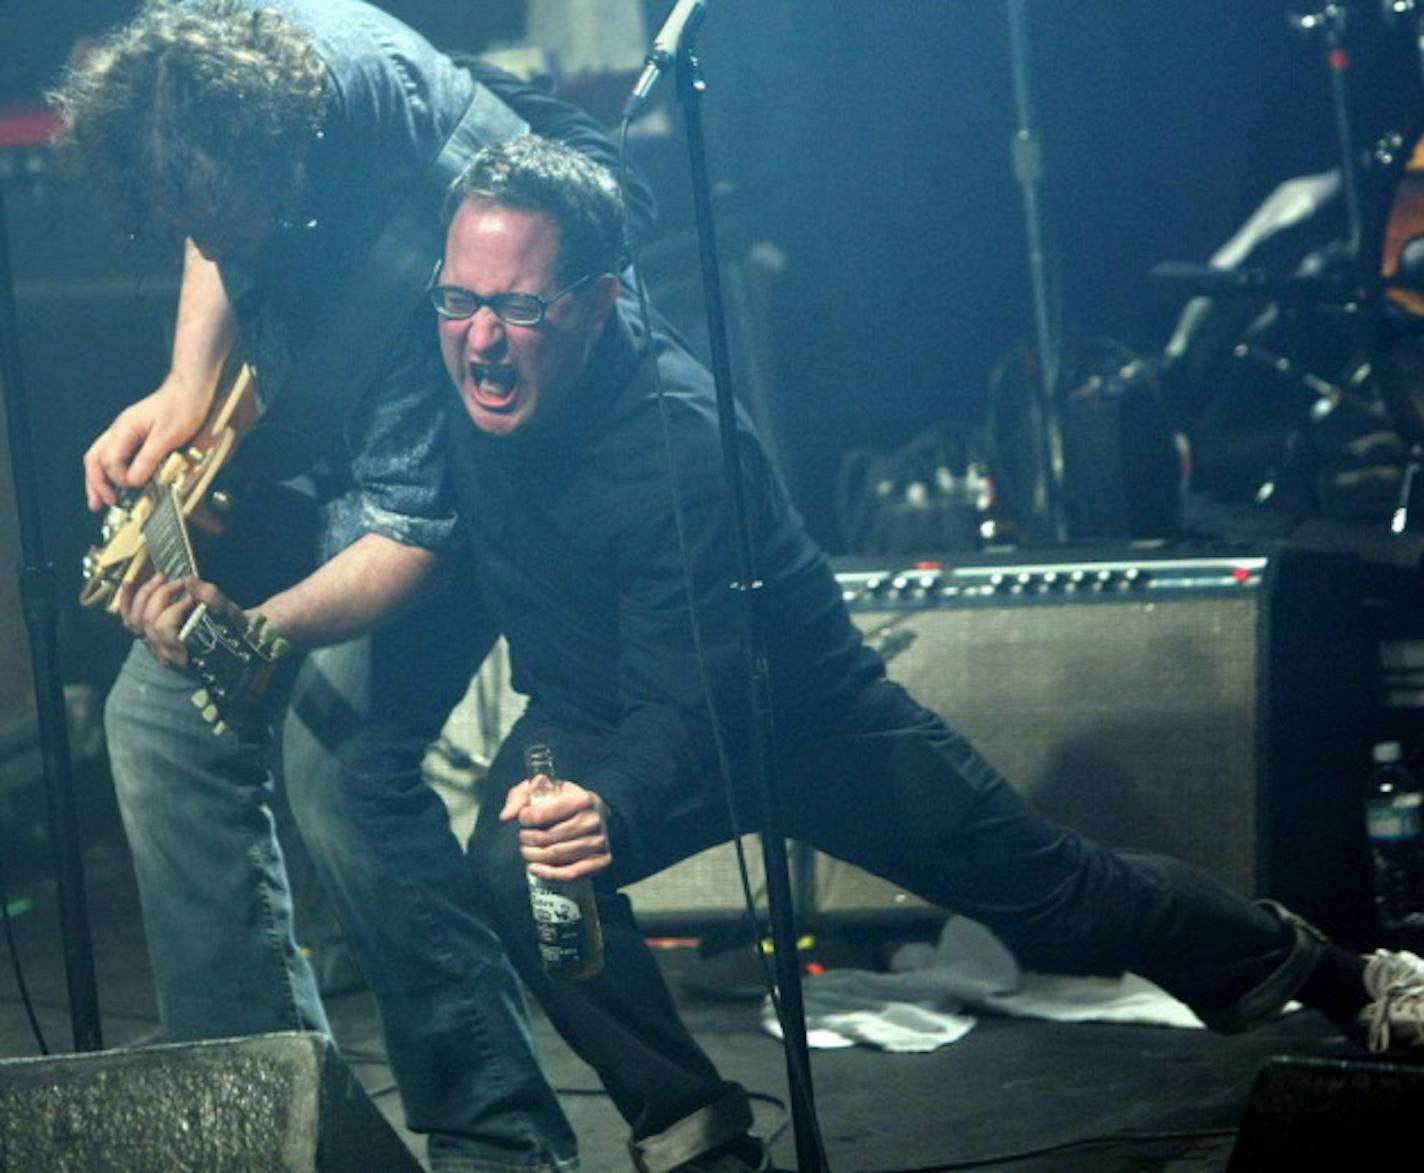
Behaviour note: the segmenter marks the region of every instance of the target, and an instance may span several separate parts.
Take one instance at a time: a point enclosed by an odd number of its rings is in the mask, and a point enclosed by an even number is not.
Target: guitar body
[[[223,523],[207,499],[214,479],[235,453],[239,439],[259,417],[260,409],[255,382],[248,367],[243,365],[225,389],[220,389],[212,413],[189,443],[169,455],[152,478],[141,488],[120,494],[120,502],[107,510],[101,531],[101,544],[90,549],[83,561],[84,578],[79,597],[81,605],[117,612],[119,587],[125,583],[140,584],[152,574],[153,562],[143,535],[143,526],[149,521],[160,498],[176,488],[183,515],[189,525],[207,534],[222,533]]]
[[[188,445],[168,455],[156,474],[140,489],[120,494],[120,502],[107,511],[99,545],[86,554],[80,604],[117,612],[121,585],[142,583],[158,568],[171,579],[198,573],[189,528],[219,535],[224,526],[209,497],[216,476],[231,458],[241,437],[261,414],[251,370],[244,366],[220,396],[210,417]],[[291,649],[259,613],[238,617],[211,612],[201,604],[192,613],[179,636],[189,652],[189,669],[203,684],[192,699],[216,733],[266,714],[264,705],[280,661]]]

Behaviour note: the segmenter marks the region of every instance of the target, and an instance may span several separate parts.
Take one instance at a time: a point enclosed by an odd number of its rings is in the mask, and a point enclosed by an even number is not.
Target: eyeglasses
[[[597,274],[589,273],[548,298],[522,292],[506,292],[484,297],[462,286],[434,284],[444,263],[437,260],[428,291],[432,306],[441,317],[458,320],[469,319],[483,307],[488,306],[499,319],[507,324],[531,328],[541,322],[550,307],[594,278]]]

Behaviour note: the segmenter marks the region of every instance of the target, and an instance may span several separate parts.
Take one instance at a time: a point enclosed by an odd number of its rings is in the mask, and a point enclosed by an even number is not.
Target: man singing
[[[497,926],[516,967],[569,1044],[597,1070],[629,1126],[639,1170],[766,1168],[743,1089],[724,1080],[685,1029],[620,889],[733,834],[718,760],[725,757],[739,810],[756,810],[749,765],[753,741],[735,553],[710,375],[667,337],[644,339],[617,299],[624,221],[617,185],[606,170],[562,147],[530,136],[494,146],[477,156],[451,191],[445,251],[430,288],[444,369],[452,386],[448,453],[476,589],[509,641],[513,683],[529,702],[491,766],[468,856],[484,914]],[[1046,971],[1142,974],[1184,1001],[1213,1029],[1238,1032],[1270,1019],[1292,998],[1323,1011],[1374,1050],[1424,1044],[1424,962],[1408,953],[1348,954],[1277,905],[1252,903],[1172,858],[1110,851],[1042,818],[963,738],[890,679],[851,621],[827,561],[809,538],[749,421],[741,418],[736,436],[766,639],[775,722],[775,768],[789,834],[991,928],[1026,966]],[[531,922],[525,869],[549,880],[595,877],[607,959],[601,975],[574,983],[544,974]],[[566,781],[557,797],[532,804],[522,754],[531,743],[551,745]],[[170,637],[185,608],[155,602],[144,620]],[[223,599],[204,584],[189,587],[218,606]]]

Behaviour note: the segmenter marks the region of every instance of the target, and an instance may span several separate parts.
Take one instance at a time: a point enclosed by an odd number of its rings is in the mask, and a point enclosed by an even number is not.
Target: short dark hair
[[[305,153],[321,126],[326,102],[325,67],[306,36],[274,9],[253,8],[232,0],[205,0],[183,7],[170,0],[148,0],[133,21],[103,37],[48,96],[62,118],[55,144],[113,207],[123,229],[137,234],[156,217],[162,227],[187,234],[220,219],[226,196],[236,184],[265,196],[278,216],[293,213],[301,194]]]
[[[547,216],[560,230],[559,280],[571,281],[592,273],[619,272],[626,263],[627,254],[623,202],[617,180],[609,170],[567,146],[530,134],[492,145],[475,155],[449,188],[444,210],[446,228],[466,201],[490,201]]]

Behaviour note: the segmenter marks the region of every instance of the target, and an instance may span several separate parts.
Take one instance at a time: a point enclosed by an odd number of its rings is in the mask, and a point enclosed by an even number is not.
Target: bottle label
[[[557,967],[575,963],[581,957],[583,932],[582,913],[577,901],[557,889],[548,882],[527,873],[528,877],[532,911],[536,927],[541,958],[547,967]]]
[[[540,923],[577,923],[582,915],[577,902],[545,881],[530,875],[530,895],[536,921]]]
[[[1421,810],[1418,803],[1389,802],[1371,804],[1367,811],[1367,831],[1370,839],[1392,841],[1419,837],[1424,829],[1424,822],[1421,818]]]

